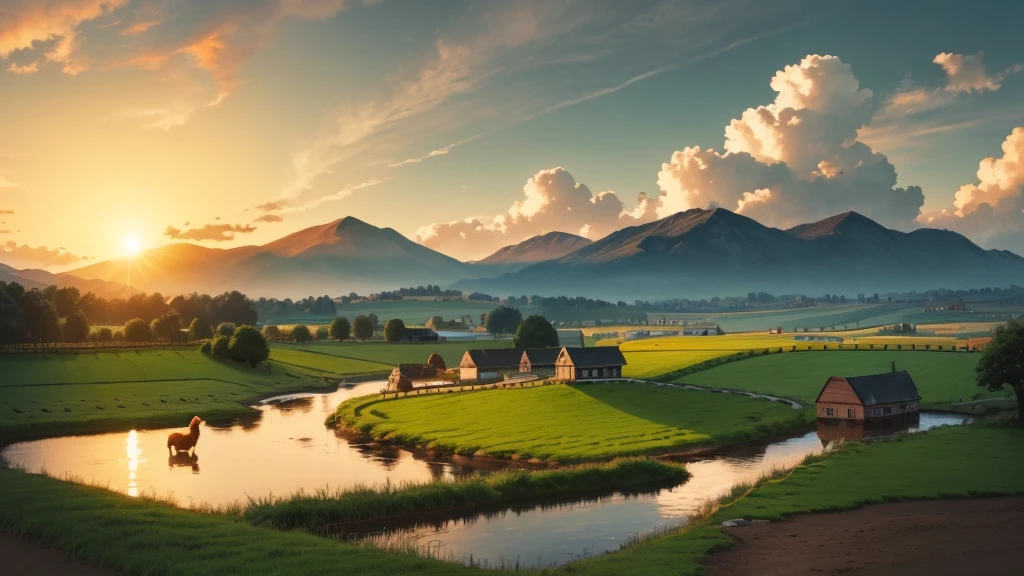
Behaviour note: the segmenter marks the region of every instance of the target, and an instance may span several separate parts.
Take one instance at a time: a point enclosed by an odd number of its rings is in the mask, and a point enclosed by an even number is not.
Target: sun
[[[138,254],[141,250],[142,246],[139,240],[136,237],[130,236],[125,238],[124,243],[124,247],[126,256],[132,257]]]

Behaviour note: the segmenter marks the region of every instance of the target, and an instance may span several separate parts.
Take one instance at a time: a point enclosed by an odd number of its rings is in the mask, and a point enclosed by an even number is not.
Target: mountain
[[[778,294],[867,293],[932,289],[937,287],[962,288],[1024,284],[1024,259],[1010,252],[982,249],[961,235],[945,230],[921,229],[908,233],[888,229],[858,213],[850,212],[783,231],[767,227],[747,217],[719,208],[710,210],[691,209],[648,224],[626,228],[553,261],[542,262],[491,280],[464,280],[457,283],[458,288],[494,293],[528,293],[585,295],[610,299],[703,298],[763,291]]]
[[[261,246],[247,246],[230,249],[212,249],[185,243],[173,244],[146,251],[131,259],[116,259],[98,263],[73,271],[76,276],[124,282],[131,271],[131,286],[147,292],[157,291],[167,295],[196,291],[214,293],[236,289],[255,297],[304,297],[309,295],[338,294],[354,291],[362,293],[429,283],[450,284],[455,278],[476,277],[473,267],[409,240],[393,229],[376,227],[350,216],[327,224],[306,229]]]
[[[0,281],[7,282],[17,282],[27,289],[36,288],[42,289],[54,285],[61,287],[71,286],[78,288],[82,294],[92,292],[99,296],[106,298],[126,297],[135,291],[126,289],[124,285],[119,283],[93,279],[85,279],[66,273],[54,274],[44,270],[34,269],[19,270],[6,265],[0,264]]]
[[[560,258],[593,242],[583,237],[568,233],[560,232],[551,232],[546,234],[532,237],[518,244],[506,246],[476,263],[488,265],[511,264],[527,264]]]

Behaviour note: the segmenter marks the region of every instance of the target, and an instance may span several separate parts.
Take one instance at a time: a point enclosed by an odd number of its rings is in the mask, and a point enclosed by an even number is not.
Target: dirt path
[[[923,501],[875,505],[847,512],[803,515],[788,521],[726,530],[737,542],[730,550],[708,556],[707,573],[713,576],[746,574],[767,575],[828,575],[851,574],[889,575],[925,574],[929,576],[976,574],[1020,574],[1024,556],[1024,498],[988,498],[982,499]]]
[[[56,550],[48,549],[27,540],[16,537],[4,532],[0,532],[0,565],[4,574],[17,575],[54,576],[116,576],[118,573],[93,567],[68,558]]]

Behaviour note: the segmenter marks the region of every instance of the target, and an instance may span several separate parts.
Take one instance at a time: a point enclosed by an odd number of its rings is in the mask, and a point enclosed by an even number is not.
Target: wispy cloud
[[[200,228],[194,228],[183,231],[169,225],[164,231],[164,235],[172,239],[179,240],[210,241],[220,242],[223,241],[230,241],[235,239],[236,234],[248,234],[255,231],[256,227],[250,225],[208,224]]]
[[[23,65],[19,65],[13,62],[8,66],[7,71],[18,75],[32,74],[39,71],[39,66],[37,60]]]
[[[12,241],[0,245],[0,261],[17,268],[35,267],[44,268],[69,265],[81,261],[81,257],[62,249],[50,249],[44,246],[32,247]]]
[[[253,220],[254,223],[275,223],[283,221],[283,217],[279,215],[275,214],[268,213],[260,216]]]
[[[160,24],[158,21],[150,20],[143,20],[145,21],[140,21],[125,27],[121,29],[119,33],[124,36],[135,36],[141,34]]]
[[[128,0],[54,0],[43,2],[36,0],[5,0],[0,6],[0,59],[5,59],[15,51],[34,52],[44,50],[41,60],[37,59],[36,66],[42,61],[59,63],[66,74],[74,75],[86,69],[88,63],[77,55],[77,39],[78,29],[81,24],[109,13],[127,4]],[[18,71],[8,68],[12,73]]]

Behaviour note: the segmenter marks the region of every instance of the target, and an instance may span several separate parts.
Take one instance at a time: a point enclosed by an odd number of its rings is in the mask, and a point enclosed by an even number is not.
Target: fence
[[[108,350],[120,350],[143,349],[172,348],[176,349],[197,347],[199,343],[141,342],[125,342],[111,341],[109,342],[94,342],[72,343],[65,342],[43,343],[24,343],[0,345],[0,353],[14,354],[31,353],[69,353],[92,352]]]
[[[519,378],[488,383],[425,386],[406,392],[381,390],[382,400],[394,399],[427,394],[436,394],[504,388],[530,388],[540,386],[550,385],[552,381],[540,378],[536,376],[531,376],[527,378]]]

